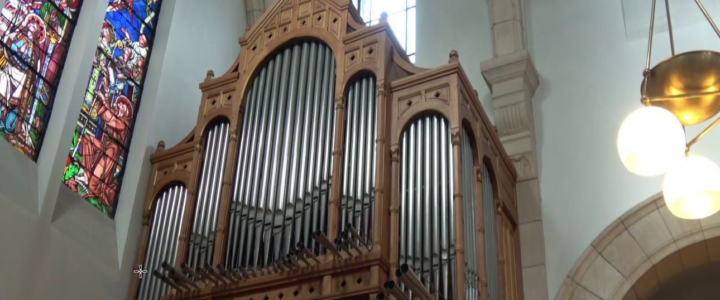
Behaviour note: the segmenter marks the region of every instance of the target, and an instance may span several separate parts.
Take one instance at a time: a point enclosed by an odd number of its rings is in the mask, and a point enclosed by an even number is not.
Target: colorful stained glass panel
[[[128,77],[137,82],[141,82],[142,74],[144,74],[149,47],[150,40],[146,38],[146,35],[141,35],[127,27],[120,29],[122,33],[118,34],[107,18],[103,25],[101,36],[98,41],[98,47],[106,56],[111,57],[116,64],[116,68],[120,68]]]
[[[9,138],[5,129],[9,128],[17,128],[18,131],[22,130],[23,135],[21,135],[22,139],[15,137],[13,144],[16,148],[22,151],[29,148],[38,143],[42,137],[44,130],[40,130],[36,125],[29,122],[27,117],[19,114],[16,108],[7,106],[3,103],[0,103],[0,109],[9,113],[0,123],[0,136],[6,139]]]
[[[31,158],[35,159],[39,150],[46,125],[49,119],[56,88],[58,82],[74,27],[74,23],[82,1],[78,0],[6,0],[0,14],[0,103],[0,136]]]
[[[139,85],[132,80],[128,79],[125,71],[118,69],[118,65],[111,61],[98,48],[93,63],[93,67],[83,103],[81,112],[92,119],[95,123],[100,122],[98,111],[104,108],[112,113],[112,114],[122,118],[134,119],[137,105],[139,101],[140,93]],[[124,103],[129,104],[124,107],[117,106]]]
[[[147,25],[154,27],[157,21],[157,13],[159,9],[160,0],[108,0],[108,12],[122,10],[117,8],[125,8],[129,7],[132,8],[132,16],[137,18]]]
[[[63,182],[108,216],[113,217],[122,181],[122,176],[135,118],[139,107],[142,85],[151,48],[160,0],[110,0],[106,10],[105,21],[102,27],[95,54],[81,111],[71,144],[63,178]]]
[[[114,168],[115,172],[109,172],[110,176],[101,178],[97,175],[104,176],[99,168],[93,171],[84,167],[82,161],[74,160],[68,157],[68,165],[67,170],[64,175],[67,179],[66,183],[72,190],[76,192],[94,206],[105,213],[110,215],[114,214],[112,203],[104,202],[107,199],[112,199],[116,196],[118,189],[119,179],[122,175],[122,167],[117,164]],[[113,167],[104,162],[102,164],[109,168]],[[99,161],[103,161],[104,157],[100,157]],[[112,161],[108,164],[114,164]]]
[[[58,9],[60,11],[66,16],[71,19],[77,19],[78,14],[80,5],[81,5],[82,1],[78,0],[43,0],[42,3],[48,2],[52,2]],[[34,2],[39,2],[38,0]]]

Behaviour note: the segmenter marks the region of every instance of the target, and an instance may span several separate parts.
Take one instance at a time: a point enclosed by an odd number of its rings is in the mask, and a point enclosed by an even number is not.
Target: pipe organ
[[[472,136],[464,126],[461,131],[462,156],[463,206],[464,221],[463,228],[465,228],[464,233],[464,238],[467,243],[465,261],[466,271],[465,280],[466,298],[473,300],[479,300],[480,284],[478,267],[479,263],[477,233],[476,201],[475,192],[475,167],[477,162],[474,155],[475,149],[472,142]]]
[[[240,39],[241,50],[237,60],[220,77],[209,71],[200,86],[202,93],[196,127],[177,145],[167,149],[161,141],[151,158],[152,170],[144,211],[143,230],[135,266],[150,270],[146,277],[133,279],[128,299],[447,299],[518,300],[523,298],[517,225],[516,171],[458,60],[458,53],[451,51],[449,63],[430,70],[413,66],[384,19],[367,27],[349,0],[278,0]]]
[[[212,263],[212,256],[215,240],[220,199],[222,191],[222,177],[225,169],[227,153],[229,132],[229,122],[222,120],[210,125],[204,136],[204,152],[200,171],[197,202],[189,238],[189,250],[187,260],[189,265],[193,267],[203,266]]]
[[[457,283],[455,272],[455,213],[453,209],[453,171],[452,146],[450,142],[450,132],[447,120],[441,116],[431,115],[414,120],[403,133],[401,140],[402,145],[400,187],[401,185],[400,220],[400,263],[408,265],[435,299],[456,299],[455,291]],[[408,292],[412,298],[413,290]]]
[[[497,229],[496,222],[496,212],[495,203],[492,201],[483,201],[484,211],[484,223],[486,232],[484,236],[485,240],[485,260],[488,277],[487,278],[489,300],[499,299],[498,280],[498,262],[497,239],[495,235]],[[483,199],[494,199],[494,194],[490,174],[490,170],[486,164],[483,164],[483,183],[482,187],[483,191]]]
[[[159,268],[163,261],[171,264],[175,263],[178,246],[178,240],[183,217],[182,212],[186,202],[187,190],[183,184],[172,183],[163,191],[159,195],[155,203],[155,211],[152,222],[153,228],[149,238],[148,251],[144,259],[144,267],[148,270],[153,270]],[[141,284],[137,299],[156,299],[167,293],[171,287],[162,283],[158,278],[148,276]]]
[[[340,222],[338,226],[343,232],[350,227],[356,228],[364,243],[369,243],[371,238],[372,222],[375,200],[376,147],[374,142],[377,137],[377,94],[375,77],[370,74],[363,74],[349,84],[347,96],[347,109],[345,127],[345,133],[343,171],[343,181],[341,204]]]
[[[332,183],[331,171],[332,163],[331,147],[333,142],[335,60],[331,49],[319,42],[304,42],[290,46],[274,55],[260,71],[250,87],[244,117],[246,124],[242,130],[231,207],[225,268],[263,268],[283,258],[300,242],[309,247],[317,255],[321,254],[321,247],[311,239],[315,231],[326,233],[329,193]]]

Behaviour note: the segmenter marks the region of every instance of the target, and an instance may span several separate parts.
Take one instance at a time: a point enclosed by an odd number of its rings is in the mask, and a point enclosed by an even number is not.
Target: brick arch
[[[641,300],[648,299],[664,283],[685,271],[712,262],[720,262],[720,213],[702,220],[682,220],[672,215],[665,204],[662,193],[658,193],[628,211],[609,225],[588,247],[566,277],[557,295],[555,300]]]

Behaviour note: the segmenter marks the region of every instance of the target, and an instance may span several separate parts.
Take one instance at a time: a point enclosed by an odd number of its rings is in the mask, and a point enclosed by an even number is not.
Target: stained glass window
[[[63,181],[66,185],[108,216],[114,217],[118,194],[121,184],[135,118],[138,110],[148,60],[150,56],[161,0],[110,0],[107,8],[90,75],[79,118],[74,131],[63,177]]]
[[[415,62],[416,42],[416,0],[353,0],[353,3],[360,13],[361,16],[367,25],[374,25],[379,22],[382,13],[387,13],[388,17],[388,21],[395,35],[413,63]]]
[[[0,136],[33,160],[37,158],[51,110],[60,75],[78,15],[82,0],[5,0],[0,17]]]

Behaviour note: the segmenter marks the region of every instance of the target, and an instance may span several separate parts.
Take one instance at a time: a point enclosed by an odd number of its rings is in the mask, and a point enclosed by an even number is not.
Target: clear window
[[[360,14],[367,25],[374,25],[378,23],[383,12],[387,13],[388,17],[388,21],[395,35],[413,63],[415,62],[416,42],[416,0],[353,0],[353,4],[357,7]]]

